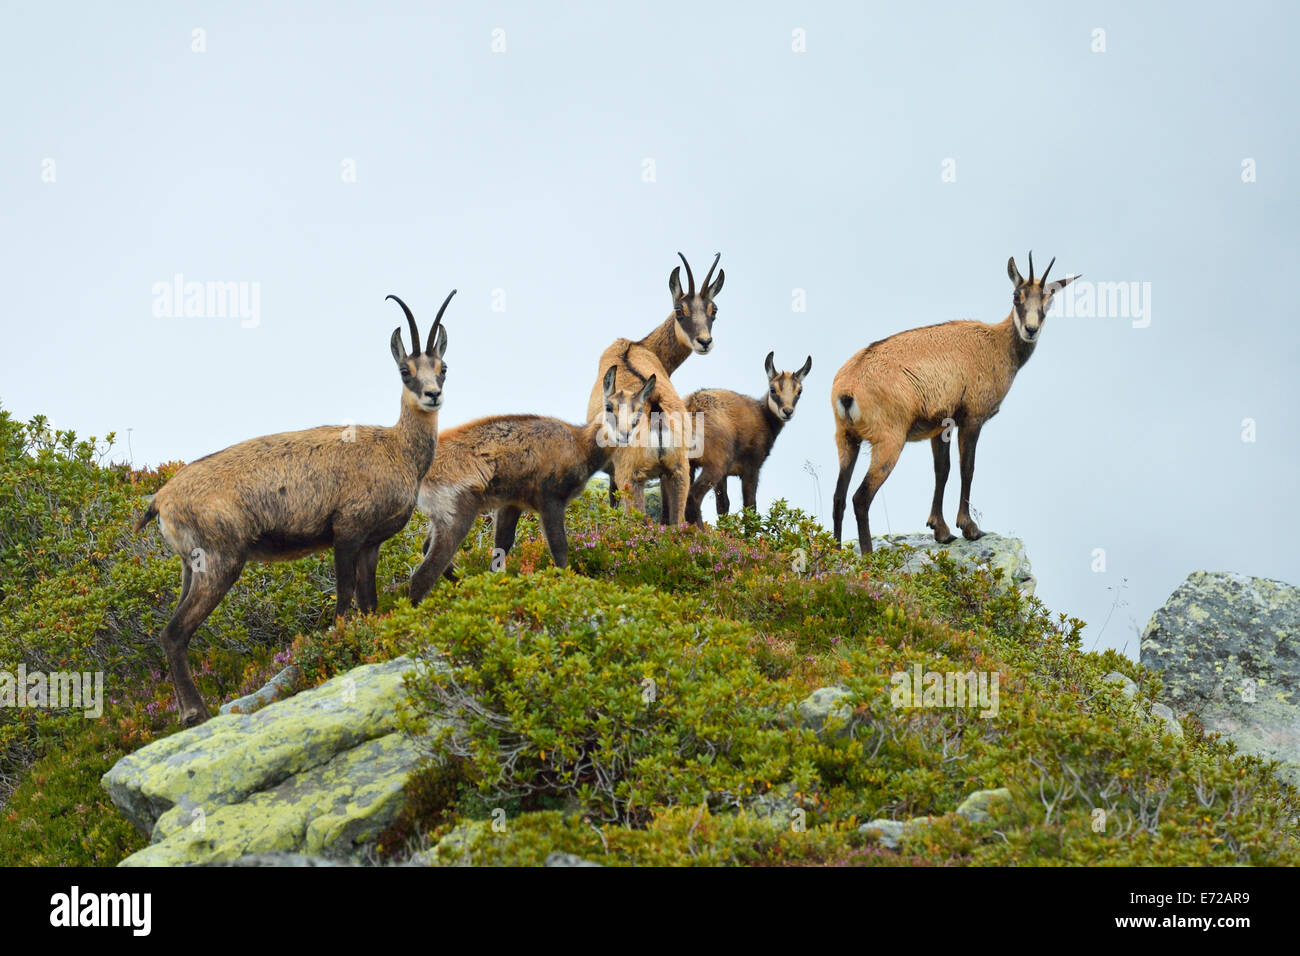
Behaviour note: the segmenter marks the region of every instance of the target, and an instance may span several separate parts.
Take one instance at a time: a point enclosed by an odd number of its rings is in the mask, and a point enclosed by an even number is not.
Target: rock
[[[744,801],[744,810],[756,818],[770,823],[779,829],[789,828],[796,818],[795,811],[802,809],[802,803],[797,796],[797,787],[792,781],[774,787],[766,792],[750,798]]]
[[[601,867],[602,864],[587,860],[574,854],[562,852],[553,852],[546,857],[543,867]]]
[[[1183,737],[1182,726],[1174,712],[1168,705],[1153,702],[1147,709],[1138,711],[1159,726],[1161,733],[1168,733],[1179,738]],[[1138,688],[1135,682],[1120,672],[1112,671],[1102,678],[1103,683],[1118,686],[1123,695],[1134,707],[1138,707]]]
[[[470,820],[455,827],[441,838],[436,845],[413,856],[410,862],[428,866],[466,866],[473,865],[473,852],[475,843],[490,832],[488,822],[481,820]]]
[[[296,665],[291,665],[277,674],[260,689],[253,693],[228,702],[219,708],[219,714],[250,714],[270,704],[292,695],[302,678],[302,670]]]
[[[645,488],[645,514],[655,522],[661,521],[662,507],[660,484],[657,479],[646,483]],[[585,488],[597,491],[608,502],[609,479],[603,475],[597,475],[590,480]]]
[[[275,852],[251,854],[239,857],[233,860],[212,862],[202,865],[218,867],[331,867],[356,865],[348,862],[294,853]]]
[[[124,860],[122,865],[165,865],[226,861],[264,852],[303,853],[337,859],[360,858],[401,809],[406,781],[421,757],[415,744],[396,731],[397,715],[407,696],[402,675],[416,666],[409,657],[361,667],[251,714],[228,713],[155,742],[119,760],[100,781],[114,802],[140,830],[151,835],[151,845]]]
[[[1180,722],[1171,708],[1165,704],[1154,703],[1150,706],[1149,715],[1151,719],[1162,727],[1163,731],[1179,738],[1183,737],[1183,730]]]
[[[1112,671],[1103,678],[1103,683],[1117,685],[1126,699],[1132,700],[1136,697],[1138,690],[1136,683],[1132,679],[1121,673],[1116,671]]]
[[[864,824],[859,827],[859,832],[864,834],[875,833],[878,837],[880,845],[888,849],[898,849],[903,838],[919,829],[927,826],[933,821],[934,817],[920,817],[902,821],[883,819],[876,819]]]
[[[834,729],[833,737],[840,738],[850,736],[853,728],[853,708],[845,701],[853,695],[846,686],[833,686],[818,689],[798,704],[797,711],[801,725],[809,728],[820,734],[829,727]]]
[[[1163,674],[1164,694],[1174,713],[1195,712],[1207,731],[1218,732],[1234,742],[1242,752],[1282,762],[1279,775],[1296,786],[1300,780],[1300,588],[1277,581],[1231,573],[1196,571],[1189,575],[1151,619],[1141,639],[1140,663]]]
[[[916,550],[908,555],[902,567],[905,573],[916,573],[932,561],[932,555],[940,551],[947,551],[951,559],[960,564],[974,567],[986,565],[1004,571],[1004,579],[1011,582],[1026,596],[1034,594],[1036,581],[1021,539],[1005,537],[994,533],[987,533],[977,541],[968,541],[960,536],[949,544],[938,544],[931,533],[893,534],[873,536],[872,543],[875,549],[906,546]]]
[[[993,807],[1009,803],[1012,798],[1010,790],[1006,787],[1002,788],[981,790],[971,793],[962,803],[955,812],[970,822],[975,823],[984,822],[992,818],[990,811]]]

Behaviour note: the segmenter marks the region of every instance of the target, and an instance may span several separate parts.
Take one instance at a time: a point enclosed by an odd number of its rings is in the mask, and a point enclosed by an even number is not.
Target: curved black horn
[[[1045,283],[1047,279],[1049,273],[1055,261],[1055,257],[1053,257],[1048,266],[1044,271],[1040,279],[1041,282]]]
[[[710,287],[712,276],[720,258],[720,253],[715,253],[715,257],[702,286],[702,292],[707,294]]]
[[[413,350],[412,355],[417,355],[421,352],[420,338],[417,326],[411,311],[401,298],[391,294],[385,297],[394,301],[402,308],[408,322],[413,346]]]
[[[430,331],[428,342],[433,343],[433,335],[440,325],[447,306],[458,290],[453,289],[446,298],[439,310]]]
[[[1028,278],[1028,282],[1032,284],[1034,280],[1034,266],[1032,256],[1032,250],[1030,250],[1029,255],[1029,266],[1030,270]]]
[[[683,254],[679,252],[678,254],[682,261],[686,269],[688,278],[689,286],[688,296],[694,296],[696,290],[695,283],[691,269]]]

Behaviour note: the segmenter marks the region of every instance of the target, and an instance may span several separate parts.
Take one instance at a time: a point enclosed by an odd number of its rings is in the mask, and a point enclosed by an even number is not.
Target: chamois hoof
[[[204,706],[194,710],[188,710],[181,715],[181,722],[183,726],[188,728],[197,726],[205,722],[209,719],[209,714]]]
[[[973,522],[962,528],[963,537],[967,540],[974,541],[984,536],[985,533],[981,530]]]
[[[927,527],[933,529],[935,539],[938,543],[945,544],[949,544],[956,540],[956,536],[952,533],[950,529],[942,519],[932,519],[927,522]]]

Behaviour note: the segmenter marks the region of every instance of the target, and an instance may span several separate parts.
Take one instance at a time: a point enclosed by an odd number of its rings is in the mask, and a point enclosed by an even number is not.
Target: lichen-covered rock
[[[903,838],[918,829],[929,826],[934,818],[926,816],[900,821],[885,819],[877,819],[861,825],[858,831],[864,834],[874,833],[878,838],[880,845],[888,849],[898,849]]]
[[[1194,571],[1152,617],[1141,639],[1141,664],[1163,673],[1164,697],[1177,713],[1195,712],[1207,730],[1224,734],[1244,752],[1284,762],[1280,775],[1300,786],[1300,588],[1277,581],[1231,573]]]
[[[1144,710],[1139,709],[1138,688],[1135,682],[1120,672],[1112,671],[1102,678],[1102,683],[1117,686],[1130,705],[1155,725],[1161,733],[1167,733],[1179,738],[1184,736],[1181,724],[1174,712],[1169,706],[1161,703],[1152,703]]]
[[[817,689],[797,705],[797,710],[800,723],[820,734],[824,731],[831,731],[834,737],[846,737],[852,732],[853,711],[846,700],[852,696],[850,690],[844,686],[832,686]]]
[[[219,708],[219,714],[250,714],[270,704],[292,695],[302,678],[302,670],[296,665],[291,665],[274,676],[258,691],[230,701]]]
[[[872,544],[875,549],[905,545],[916,550],[905,560],[902,570],[908,573],[916,573],[932,560],[932,553],[946,550],[950,558],[959,564],[975,567],[986,565],[1003,571],[1006,580],[1014,584],[1026,597],[1034,593],[1036,582],[1022,539],[1006,537],[993,533],[987,533],[977,541],[968,541],[960,536],[949,544],[939,544],[930,532],[913,534],[892,534],[873,536]]]
[[[974,823],[983,822],[992,818],[991,810],[996,806],[1005,804],[1010,802],[1012,798],[1009,788],[996,788],[976,791],[972,793],[960,804],[955,812],[969,821]]]
[[[543,864],[544,867],[600,867],[603,865],[572,854],[558,851],[548,855]]]
[[[256,852],[297,852],[340,858],[359,856],[379,832],[391,824],[402,804],[405,783],[420,757],[416,746],[397,731],[397,716],[407,697],[402,675],[416,666],[409,658],[359,667],[318,687],[249,714],[229,714],[163,738],[119,760],[101,780],[114,802],[154,842],[125,860],[122,865],[172,865],[230,860]]]

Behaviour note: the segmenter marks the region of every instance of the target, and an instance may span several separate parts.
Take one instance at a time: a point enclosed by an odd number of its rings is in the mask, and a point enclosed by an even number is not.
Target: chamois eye
[[[613,405],[607,402],[605,406],[605,411],[612,414],[614,411]]]
[[[404,366],[400,368],[400,373],[403,378],[409,377],[410,371],[408,367]]]

